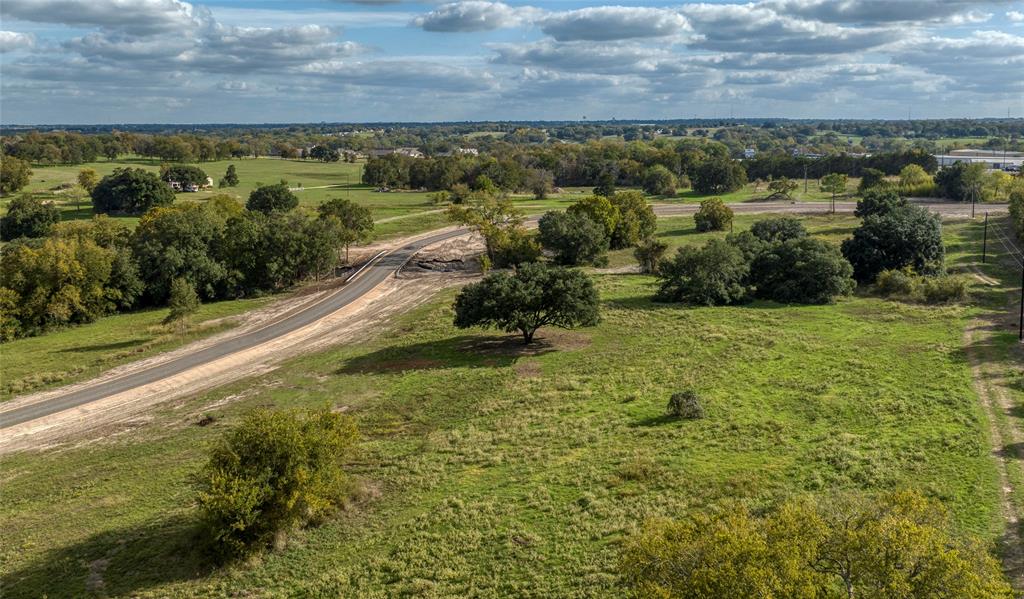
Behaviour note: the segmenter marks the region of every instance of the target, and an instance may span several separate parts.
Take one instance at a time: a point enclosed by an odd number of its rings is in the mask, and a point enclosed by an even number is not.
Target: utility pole
[[[805,161],[804,166],[804,190],[805,196],[808,192],[807,165]]]
[[[987,249],[987,239],[988,217],[988,211],[985,214],[984,228],[983,239],[983,248],[982,263],[984,264],[986,263]]]

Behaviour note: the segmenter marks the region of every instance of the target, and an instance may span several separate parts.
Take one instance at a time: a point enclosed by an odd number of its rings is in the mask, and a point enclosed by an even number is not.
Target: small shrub
[[[965,301],[968,296],[968,282],[965,277],[948,275],[936,277],[923,277],[923,282],[921,286],[921,295],[924,302],[929,304],[956,303]]]
[[[718,198],[711,198],[701,202],[700,208],[694,216],[697,232],[720,231],[727,229],[731,225],[733,218],[733,211]]]
[[[903,301],[930,304],[956,303],[965,301],[968,297],[969,284],[965,277],[953,275],[930,276],[923,276],[917,275],[909,268],[882,271],[876,280],[875,290],[879,295]]]
[[[242,423],[226,434],[210,453],[208,462],[199,475],[198,502],[203,518],[203,528],[215,552],[222,558],[235,558],[268,548],[292,527],[318,519],[345,500],[350,490],[349,479],[341,467],[358,435],[352,419],[325,409],[304,414],[260,409],[250,413]]]
[[[688,419],[699,419],[704,417],[704,413],[699,396],[695,391],[688,389],[672,395],[668,403],[667,409],[669,415],[675,418]]]

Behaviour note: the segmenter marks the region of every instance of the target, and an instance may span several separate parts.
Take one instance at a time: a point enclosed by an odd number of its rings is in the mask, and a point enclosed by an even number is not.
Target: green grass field
[[[598,275],[604,322],[572,333],[545,329],[541,346],[526,352],[494,332],[453,329],[450,291],[393,323],[391,330],[372,341],[298,358],[274,372],[156,410],[152,422],[103,442],[5,458],[0,524],[5,532],[0,564],[5,597],[140,596],[338,596],[617,597],[623,594],[615,570],[620,543],[648,516],[673,516],[732,498],[762,507],[788,495],[846,489],[915,488],[946,503],[960,528],[992,539],[1000,534],[996,472],[961,343],[964,323],[978,308],[912,306],[858,295],[829,306],[786,306],[768,303],[722,308],[691,308],[651,303],[655,279],[638,275]],[[281,549],[253,561],[218,571],[209,570],[195,543],[196,517],[189,480],[202,463],[204,448],[254,407],[292,408],[342,406],[358,417],[364,437],[359,455],[348,465],[364,489],[357,504],[321,526],[294,533]],[[706,420],[679,422],[663,418],[668,395],[690,385],[705,397]],[[976,227],[961,221],[946,226],[954,263],[973,257]],[[683,219],[665,220],[661,235],[698,244]],[[833,238],[851,223],[814,221],[811,227]],[[196,426],[204,413],[215,418],[209,426]]]
[[[192,319],[194,324],[184,335],[168,330],[160,323],[167,313],[166,309],[153,309],[109,316],[91,323],[50,332],[44,335],[14,340],[3,344],[3,376],[0,385],[0,402],[13,396],[89,378],[117,365],[140,359],[228,329],[234,325],[232,317],[266,304],[271,298],[259,298],[203,304]]]

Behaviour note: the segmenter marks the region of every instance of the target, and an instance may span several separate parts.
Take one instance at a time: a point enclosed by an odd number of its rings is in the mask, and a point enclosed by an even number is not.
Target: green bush
[[[1024,241],[1024,190],[1018,189],[1014,189],[1009,195],[1011,223],[1017,234],[1018,238]]]
[[[540,218],[538,224],[538,238],[542,247],[553,253],[553,260],[558,264],[570,266],[588,264],[601,266],[607,263],[607,253],[609,246],[609,238],[604,227],[584,212],[561,212],[549,211]]]
[[[750,290],[746,282],[750,265],[739,248],[721,239],[711,239],[701,248],[682,246],[672,259],[663,260],[659,266],[659,288],[655,296],[656,301],[679,302],[700,305],[719,305],[736,303],[747,298]]]
[[[1015,596],[990,548],[977,539],[959,535],[942,505],[915,492],[895,492],[876,497],[855,493],[816,500],[794,497],[765,513],[753,514],[745,505],[732,501],[707,511],[695,511],[678,520],[656,519],[647,521],[640,532],[625,542],[620,566],[623,579],[636,597],[653,598],[710,599],[741,597],[881,597],[901,599],[924,597],[969,597],[975,599],[1008,599]]]
[[[853,268],[836,246],[822,240],[808,237],[799,237],[769,244],[753,259],[750,271],[750,282],[757,297],[785,303],[823,304],[832,302],[838,296],[848,295],[857,286],[852,278]]]
[[[46,236],[55,224],[60,221],[60,212],[52,202],[45,203],[33,196],[23,195],[13,199],[8,206],[7,214],[0,219],[0,239],[7,242],[20,237],[36,238]]]
[[[866,216],[862,223],[842,245],[842,253],[853,266],[855,279],[862,283],[871,283],[882,271],[910,266],[919,274],[934,275],[942,273],[944,269],[945,248],[942,239],[942,228],[941,219],[924,208],[912,205],[906,205],[888,212]]]
[[[931,276],[923,276],[915,274],[909,267],[899,269],[892,269],[881,272],[877,277],[874,288],[876,293],[882,296],[910,302],[933,304],[955,303],[965,301],[969,294],[969,283],[966,277],[953,275]]]
[[[641,272],[647,274],[657,274],[659,265],[665,254],[668,248],[668,244],[660,240],[649,238],[640,243],[634,250],[634,255],[638,262]]]
[[[302,413],[256,409],[213,447],[198,480],[198,503],[203,517],[203,528],[216,554],[223,558],[232,559],[268,548],[278,536],[296,526],[322,518],[345,501],[351,490],[351,480],[342,467],[358,436],[353,419],[326,409]]]
[[[702,201],[699,210],[695,213],[694,218],[697,232],[720,231],[725,230],[730,227],[733,219],[733,212],[720,198],[711,198]]]
[[[670,398],[667,407],[668,414],[674,418],[689,419],[699,419],[704,417],[704,413],[699,395],[691,389],[689,389],[675,393]]]

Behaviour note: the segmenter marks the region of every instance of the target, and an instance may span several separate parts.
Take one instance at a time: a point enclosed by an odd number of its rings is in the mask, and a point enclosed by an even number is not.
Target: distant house
[[[421,158],[425,155],[416,148],[404,147],[398,148],[369,150],[367,154],[371,157],[381,157],[396,154],[412,158]]]
[[[479,156],[479,152],[477,148],[456,148],[454,153],[465,155]]]
[[[177,181],[167,181],[168,184],[174,191],[179,192],[183,190],[181,183]]]
[[[755,157],[757,152],[757,150],[753,148],[747,148],[745,149],[744,150],[743,155],[745,159],[751,159]]]
[[[209,189],[213,188],[214,182],[212,178],[212,177],[207,176],[205,184],[201,187],[204,189]]]

